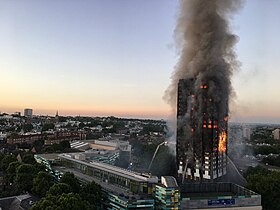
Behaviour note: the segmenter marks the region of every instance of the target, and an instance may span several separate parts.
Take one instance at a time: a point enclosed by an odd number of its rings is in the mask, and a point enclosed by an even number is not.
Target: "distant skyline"
[[[108,0],[68,0],[52,1],[44,0],[40,1],[30,0],[2,0],[0,4],[0,98],[0,111],[11,113],[18,111],[23,112],[23,108],[32,108],[35,115],[43,114],[54,115],[58,109],[60,115],[75,115],[133,117],[165,119],[170,115],[170,107],[163,101],[162,97],[170,82],[170,78],[178,57],[174,46],[173,33],[175,26],[178,1],[162,0],[144,0],[138,1],[124,0],[120,1]],[[280,123],[280,103],[278,82],[280,75],[278,68],[280,60],[280,46],[279,41],[280,27],[280,1],[276,0],[256,0],[252,1],[247,0],[243,8],[231,20],[232,31],[241,38],[236,46],[236,53],[242,65],[240,71],[235,73],[232,83],[236,94],[235,102],[231,109],[231,121],[246,122],[267,122]]]

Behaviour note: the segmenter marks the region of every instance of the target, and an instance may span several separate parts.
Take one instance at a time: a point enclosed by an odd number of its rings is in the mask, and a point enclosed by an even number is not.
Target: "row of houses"
[[[44,140],[44,144],[47,145],[57,144],[61,142],[62,141],[66,140],[70,141],[75,140],[82,140],[86,137],[84,133],[80,131],[59,131],[61,132],[55,131],[57,132],[40,133],[28,134],[12,136],[7,137],[7,141],[6,139],[7,144],[32,144],[36,141],[40,140]]]

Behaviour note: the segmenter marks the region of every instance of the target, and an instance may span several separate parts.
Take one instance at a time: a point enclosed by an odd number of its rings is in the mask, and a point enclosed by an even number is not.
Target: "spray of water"
[[[236,166],[231,159],[227,156],[227,159],[231,165],[232,165],[234,169],[237,173],[239,177],[242,181],[242,182],[246,184],[247,182],[247,180],[243,177],[242,173],[241,175],[240,173]]]

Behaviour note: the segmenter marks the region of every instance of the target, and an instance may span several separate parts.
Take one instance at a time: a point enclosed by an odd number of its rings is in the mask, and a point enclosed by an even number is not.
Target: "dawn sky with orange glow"
[[[178,58],[174,44],[173,33],[176,22],[176,15],[178,8],[178,1],[172,0],[117,0],[60,0],[56,1],[44,0],[40,1],[32,0],[1,0],[0,5],[0,111],[11,113],[18,111],[22,112],[24,108],[32,108],[35,114],[42,114],[55,115],[57,109],[60,115],[75,115],[133,117],[165,119],[170,115],[170,107],[163,101],[162,97],[170,82],[170,78]],[[242,63],[240,70],[233,77],[233,85],[236,95],[234,103],[231,107],[231,120],[241,122],[269,122],[280,123],[280,103],[278,81],[280,77],[279,65],[280,59],[280,46],[279,41],[280,27],[280,0],[247,0],[242,9],[231,20],[231,29],[240,39],[236,46],[237,59]]]

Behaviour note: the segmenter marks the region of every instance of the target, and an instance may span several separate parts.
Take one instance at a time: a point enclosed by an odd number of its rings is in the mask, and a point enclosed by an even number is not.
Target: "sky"
[[[58,109],[60,115],[75,115],[133,117],[165,119],[172,114],[169,106],[162,98],[166,89],[170,83],[170,78],[178,59],[173,33],[176,23],[178,0],[64,0],[0,0],[0,111],[11,113],[18,111],[22,112],[24,108],[32,108],[35,114],[43,114],[54,115]],[[247,0],[241,10],[230,20],[232,32],[239,36],[239,41],[236,46],[236,53],[241,65],[240,70],[234,74],[232,81],[236,96],[231,107],[231,120],[238,122],[267,122],[280,123],[280,103],[278,81],[280,77],[280,72],[278,68],[280,60],[280,46],[279,41],[280,27],[280,0]]]

